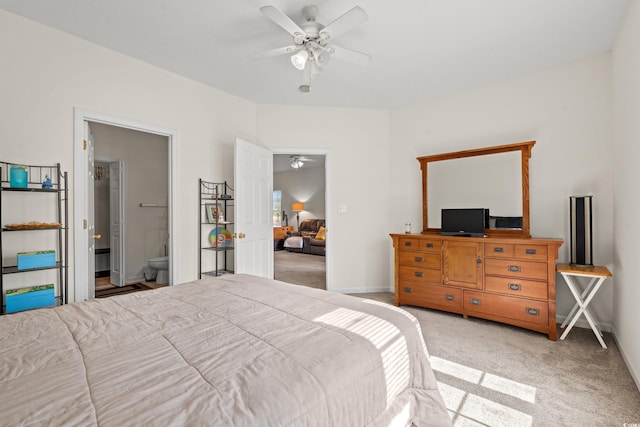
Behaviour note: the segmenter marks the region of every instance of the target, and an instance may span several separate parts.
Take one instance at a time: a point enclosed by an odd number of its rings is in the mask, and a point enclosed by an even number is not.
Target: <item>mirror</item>
[[[423,198],[423,232],[440,232],[441,208],[489,208],[489,226],[484,233],[490,236],[507,236],[530,237],[529,208],[529,183],[528,162],[535,141],[518,143],[421,157],[417,158],[422,168]]]

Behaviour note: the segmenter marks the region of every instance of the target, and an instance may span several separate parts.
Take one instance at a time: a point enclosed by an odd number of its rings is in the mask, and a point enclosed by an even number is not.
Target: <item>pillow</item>
[[[326,228],[324,227],[320,227],[315,237],[315,239],[320,240],[326,240]]]

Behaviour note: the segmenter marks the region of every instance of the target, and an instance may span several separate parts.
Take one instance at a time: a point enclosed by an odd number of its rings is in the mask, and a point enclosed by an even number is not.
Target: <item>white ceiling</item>
[[[311,1],[274,0],[0,0],[0,8],[4,9],[260,104],[286,104],[388,108],[406,106],[455,91],[512,77],[611,50],[630,0],[363,0],[313,0],[319,8],[318,21],[325,25],[357,4],[369,14],[369,20],[357,28],[336,38],[336,45],[370,54],[373,58],[368,66],[361,67],[334,58],[313,82],[311,93],[303,94],[297,90],[303,73],[293,68],[287,55],[258,61],[247,59],[250,54],[291,44],[291,36],[261,13],[259,7],[268,4],[275,5],[298,22],[301,9]]]

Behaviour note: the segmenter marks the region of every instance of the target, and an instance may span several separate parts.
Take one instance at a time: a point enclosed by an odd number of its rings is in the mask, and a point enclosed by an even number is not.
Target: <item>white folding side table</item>
[[[603,348],[608,348],[604,342],[602,332],[597,326],[592,315],[587,308],[589,304],[601,286],[605,279],[612,276],[611,272],[604,266],[597,266],[585,267],[562,263],[557,264],[556,271],[560,272],[576,301],[576,303],[563,323],[562,322],[561,328],[567,327],[559,339],[564,340],[580,316],[584,315],[597,338]],[[591,279],[582,293],[579,292],[575,277],[588,277]]]

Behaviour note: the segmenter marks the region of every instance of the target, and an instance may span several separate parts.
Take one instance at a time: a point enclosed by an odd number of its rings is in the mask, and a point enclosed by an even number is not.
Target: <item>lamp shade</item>
[[[302,202],[293,202],[291,210],[294,211],[304,211],[304,203]]]
[[[299,70],[303,70],[309,57],[309,53],[305,50],[302,50],[295,54],[291,57],[291,61],[295,68]]]

